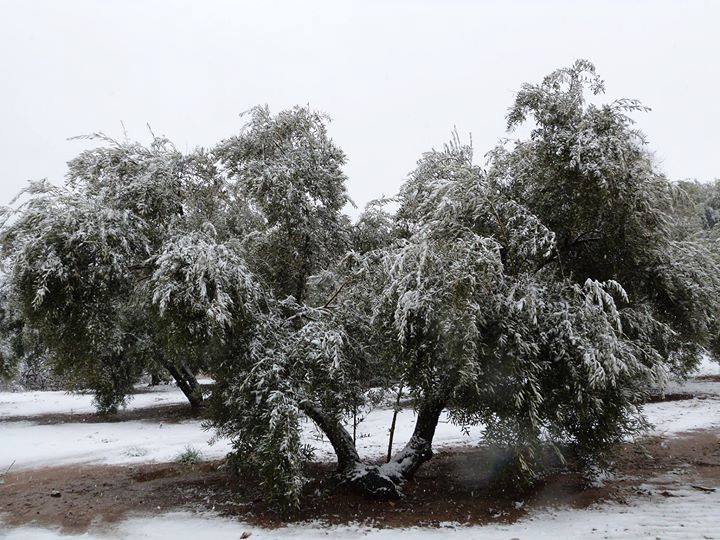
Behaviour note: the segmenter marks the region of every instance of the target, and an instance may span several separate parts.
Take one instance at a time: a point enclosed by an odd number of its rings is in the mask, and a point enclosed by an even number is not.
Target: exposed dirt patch
[[[671,393],[663,394],[657,393],[659,394],[654,394],[648,397],[645,403],[654,403],[667,402],[687,400],[695,398],[699,396],[691,393]]]
[[[122,422],[134,420],[162,421],[168,423],[178,422],[189,419],[203,418],[204,409],[194,409],[187,404],[178,404],[174,405],[163,405],[126,410],[113,414],[85,413],[56,413],[27,416],[14,416],[2,417],[1,422],[32,422],[36,424],[89,423],[107,423]]]
[[[215,470],[216,464],[208,463],[190,470],[174,464],[134,466],[73,466],[52,468],[8,474],[5,479],[5,484],[0,491],[0,511],[6,524],[13,526],[35,522],[44,525],[60,526],[64,531],[80,532],[87,529],[94,520],[112,522],[123,518],[130,512],[160,511],[183,505],[178,496],[185,485],[201,485],[216,481],[216,476],[223,476]],[[59,496],[53,497],[53,490],[59,491]]]
[[[522,497],[493,488],[493,467],[489,465],[498,461],[498,453],[489,448],[465,448],[440,452],[419,471],[415,479],[404,487],[405,499],[393,502],[371,501],[337,487],[330,464],[312,464],[309,473],[313,479],[307,490],[301,510],[289,519],[278,515],[263,502],[256,481],[249,477],[232,477],[225,472],[221,461],[185,466],[173,463],[135,466],[70,466],[8,474],[0,491],[0,511],[6,524],[14,526],[35,522],[43,525],[58,526],[66,531],[83,532],[96,521],[115,522],[135,513],[162,512],[179,509],[215,510],[223,514],[268,527],[284,525],[289,521],[320,520],[330,523],[360,522],[379,527],[434,525],[444,521],[479,524],[496,521],[511,522],[522,516],[527,510],[560,505],[582,508],[600,501],[622,501],[637,494],[639,485],[671,471],[678,471],[666,485],[658,485],[658,491],[671,493],[673,486],[694,484],[715,487],[720,484],[720,432],[701,431],[668,438],[647,438],[642,445],[627,445],[620,450],[616,463],[619,480],[607,481],[602,487],[592,487],[578,474],[560,473],[551,476]],[[60,496],[52,497],[53,490],[57,490]]]

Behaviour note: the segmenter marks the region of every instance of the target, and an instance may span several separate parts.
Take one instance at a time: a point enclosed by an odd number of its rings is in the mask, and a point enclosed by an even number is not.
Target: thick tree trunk
[[[400,485],[412,476],[421,465],[432,457],[432,441],[439,418],[444,407],[442,403],[436,400],[427,400],[420,405],[413,435],[403,449],[387,463],[380,466],[363,463],[360,459],[351,435],[340,422],[326,414],[319,408],[309,403],[302,405],[302,410],[311,419],[328,438],[338,458],[338,471],[345,484],[373,498],[382,499],[394,499],[401,498]]]
[[[302,407],[303,412],[309,417],[328,438],[336,454],[338,461],[338,469],[340,473],[346,473],[350,471],[361,462],[351,435],[347,431],[340,422],[325,413],[319,408],[310,403],[304,403]]]
[[[438,400],[428,399],[422,403],[419,409],[413,434],[403,449],[394,456],[389,462],[382,466],[381,470],[396,482],[402,482],[412,477],[419,467],[433,456],[432,443],[440,415],[445,405]]]
[[[179,368],[170,362],[162,364],[171,375],[183,393],[187,398],[192,408],[198,408],[202,406],[203,400],[202,389],[192,371],[183,364]]]

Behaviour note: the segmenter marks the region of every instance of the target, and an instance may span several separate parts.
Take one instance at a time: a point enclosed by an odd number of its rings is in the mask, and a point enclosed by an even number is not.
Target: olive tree
[[[334,267],[337,288],[327,301],[304,305],[289,297],[261,316],[247,342],[249,356],[236,355],[223,390],[218,427],[234,439],[240,456],[256,465],[274,498],[298,504],[304,479],[302,464],[309,454],[300,439],[300,417],[309,417],[327,437],[337,454],[339,475],[346,483],[378,497],[397,497],[401,486],[432,454],[432,439],[443,409],[460,425],[484,424],[487,438],[514,448],[517,479],[531,479],[538,471],[538,450],[549,444],[561,455],[571,452],[585,463],[597,463],[613,445],[645,425],[639,408],[649,387],[662,384],[668,373],[685,371],[714,334],[718,311],[719,268],[701,244],[673,240],[668,219],[679,193],[656,169],[641,133],[634,128],[629,114],[642,109],[638,102],[622,100],[602,105],[588,104],[587,95],[599,96],[603,86],[590,64],[582,61],[549,75],[541,84],[523,86],[507,116],[510,129],[530,119],[534,125],[529,138],[494,149],[486,169],[474,164],[472,148],[455,139],[443,150],[426,153],[401,190],[393,232],[395,239],[346,256]],[[381,466],[361,460],[347,427],[350,404],[363,395],[368,368],[395,374],[387,380],[403,380],[417,411],[415,430],[403,449]]]
[[[97,134],[93,139],[102,142],[97,148],[83,152],[70,162],[66,182],[60,187],[46,181],[34,182],[21,194],[20,203],[5,209],[5,221],[2,232],[4,263],[10,295],[27,322],[51,351],[57,370],[94,389],[99,409],[112,411],[122,404],[143,370],[160,366],[169,372],[194,406],[201,404],[202,394],[194,374],[202,365],[203,358],[186,356],[179,348],[169,346],[166,336],[159,335],[151,308],[152,302],[142,295],[142,286],[152,272],[155,258],[173,230],[202,223],[200,215],[212,215],[223,203],[222,184],[209,157],[202,150],[183,156],[167,140],[155,138],[148,148],[138,143],[118,142]]]

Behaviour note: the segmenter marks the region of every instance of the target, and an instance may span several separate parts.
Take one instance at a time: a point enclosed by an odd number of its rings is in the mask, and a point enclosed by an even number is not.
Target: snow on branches
[[[529,137],[498,145],[482,167],[475,162],[473,148],[455,135],[443,149],[425,152],[395,198],[371,202],[355,225],[341,212],[348,199],[343,153],[328,135],[326,117],[303,106],[273,115],[265,106],[252,109],[246,128],[211,149],[181,153],[165,139],[155,137],[149,146],[94,136],[102,144],[70,161],[66,186],[32,183],[22,204],[3,213],[2,242],[9,305],[52,353],[49,357],[72,371],[96,391],[103,409],[118,407],[142,370],[167,369],[195,406],[204,398],[195,376],[201,369],[216,381],[209,404],[211,425],[234,443],[233,464],[256,472],[270,499],[287,510],[300,504],[307,479],[305,464],[312,454],[300,437],[300,422],[309,418],[333,445],[342,482],[375,497],[398,497],[403,484],[432,454],[432,440],[442,411],[462,425],[483,424],[486,439],[506,446],[515,456],[513,478],[523,484],[541,472],[539,455],[547,446],[590,465],[601,460],[612,446],[644,425],[638,408],[649,388],[694,365],[702,348],[720,351],[720,259],[714,239],[714,196],[705,193],[703,215],[678,212],[682,191],[659,173],[630,115],[645,108],[632,99],[600,104],[604,84],[588,61],[580,61],[520,90],[507,116],[509,130],[532,121]],[[361,460],[353,436],[361,415],[392,391],[397,408],[404,396],[417,411],[415,430],[403,448],[383,466]],[[18,331],[14,312],[2,329]]]

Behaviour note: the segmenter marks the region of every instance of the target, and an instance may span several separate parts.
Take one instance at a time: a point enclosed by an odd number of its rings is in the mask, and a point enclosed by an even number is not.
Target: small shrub
[[[201,452],[188,444],[183,452],[178,455],[176,459],[177,462],[183,465],[195,465],[200,462],[201,458]]]

